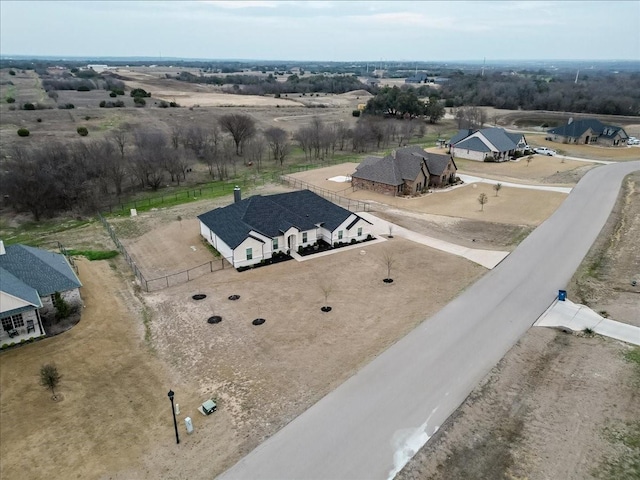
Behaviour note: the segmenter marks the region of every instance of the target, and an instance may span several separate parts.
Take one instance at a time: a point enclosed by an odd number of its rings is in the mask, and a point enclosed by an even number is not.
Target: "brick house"
[[[388,195],[412,195],[426,190],[430,187],[444,187],[455,182],[457,169],[453,158],[447,155],[434,154],[425,151],[422,147],[415,145],[393,150],[390,154],[384,157],[366,157],[356,168],[356,172],[352,174],[352,186],[356,189],[365,189]]]
[[[626,146],[629,137],[624,129],[618,126],[606,125],[596,119],[590,119],[574,120],[570,119],[568,124],[548,130],[548,140],[568,144],[581,144],[607,146]]]

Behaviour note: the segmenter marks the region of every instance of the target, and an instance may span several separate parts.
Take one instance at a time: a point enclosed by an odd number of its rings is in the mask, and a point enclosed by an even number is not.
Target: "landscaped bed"
[[[306,256],[319,253],[330,250],[366,242],[373,240],[376,238],[369,234],[364,240],[358,241],[355,239],[353,239],[349,242],[334,242],[333,246],[328,243],[325,240],[321,239],[311,245],[303,246],[299,246],[297,253],[302,256]]]

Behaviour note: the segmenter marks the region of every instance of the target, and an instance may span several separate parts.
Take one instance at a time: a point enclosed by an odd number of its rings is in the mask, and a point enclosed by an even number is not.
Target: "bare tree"
[[[417,128],[417,123],[411,120],[401,121],[400,129],[399,127],[398,132],[398,136],[397,134],[398,142],[398,146],[402,146],[408,144],[410,140],[416,132]]]
[[[290,148],[289,140],[287,132],[285,130],[278,127],[271,127],[264,132],[264,136],[267,141],[272,154],[275,161],[279,161],[282,167],[284,160],[289,152]]]
[[[40,383],[43,387],[51,389],[53,401],[58,399],[55,393],[55,389],[59,384],[62,377],[57,368],[55,364],[51,363],[52,364],[42,364],[40,371]]]
[[[235,144],[236,151],[236,155],[241,155],[244,142],[253,136],[256,132],[255,120],[250,116],[243,114],[227,114],[220,117],[219,122],[222,129],[227,131],[232,137]]]
[[[333,290],[333,285],[328,281],[323,281],[325,282],[321,283],[320,288],[323,294],[324,298],[325,305],[323,306],[323,310],[327,308],[328,306],[328,299]]]
[[[531,162],[533,158],[533,155],[528,155],[526,159],[527,165],[528,167]]]
[[[478,198],[477,200],[478,202],[481,206],[481,211],[483,211],[484,206],[487,202],[488,204],[488,197],[485,193],[481,193]]]
[[[258,172],[261,170],[263,157],[267,147],[265,139],[262,135],[257,135],[249,139],[245,144],[245,148],[246,158],[253,164],[255,164]]]
[[[498,196],[498,192],[501,190],[502,186],[502,184],[500,183],[496,183],[495,185],[494,183],[493,189],[494,189],[496,193],[495,194],[496,198]]]
[[[386,281],[384,282],[390,283],[391,279],[391,270],[393,266],[395,263],[395,254],[389,250],[385,250],[382,256],[384,263],[387,268],[387,276],[384,280]]]
[[[124,159],[125,155],[126,146],[128,145],[130,140],[130,136],[127,130],[128,126],[124,125],[119,128],[111,132],[110,138],[116,145],[120,154],[121,158]]]

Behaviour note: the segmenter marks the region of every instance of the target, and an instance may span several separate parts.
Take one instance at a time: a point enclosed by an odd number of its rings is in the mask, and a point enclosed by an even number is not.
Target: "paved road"
[[[475,386],[528,329],[553,301],[559,289],[565,287],[605,223],[615,202],[623,176],[640,168],[640,161],[598,167],[587,173],[556,212],[525,239],[518,248],[501,263],[439,312],[391,347],[352,377],[262,444],[220,477],[227,479],[391,479],[461,403]]]

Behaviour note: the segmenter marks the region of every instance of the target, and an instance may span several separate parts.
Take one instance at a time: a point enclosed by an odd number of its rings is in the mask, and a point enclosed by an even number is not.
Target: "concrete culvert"
[[[260,325],[264,324],[266,320],[263,318],[257,318],[252,321],[252,324],[257,326]]]
[[[240,297],[240,295],[234,294],[235,295],[231,295],[227,298],[230,300],[235,301],[233,300],[238,300]]]
[[[220,316],[212,316],[208,318],[207,322],[210,324],[214,324],[219,323],[222,321],[222,317]]]
[[[206,298],[206,294],[197,294],[192,296],[192,298],[195,300],[201,300],[205,298]]]
[[[332,309],[332,307],[328,306],[323,306],[322,308],[321,306],[321,311],[324,312],[330,312]]]

